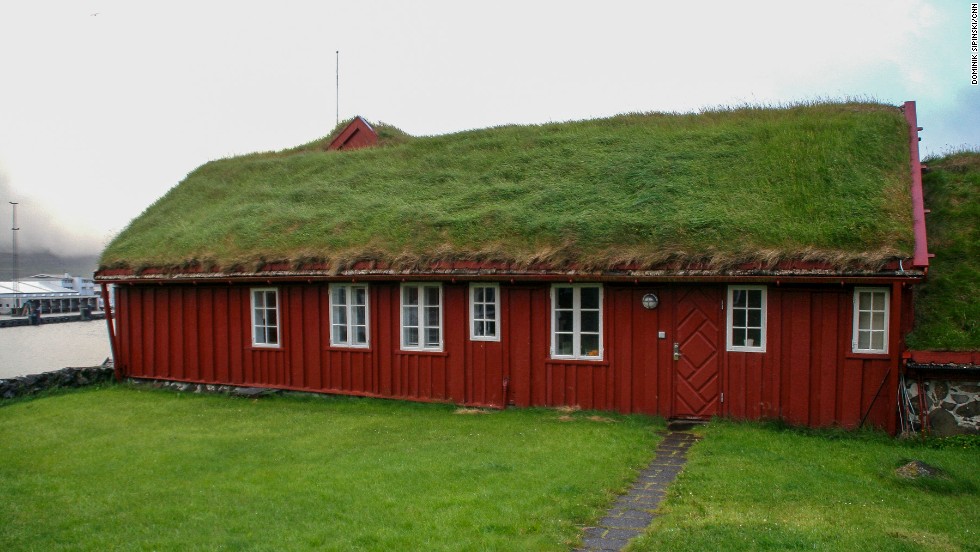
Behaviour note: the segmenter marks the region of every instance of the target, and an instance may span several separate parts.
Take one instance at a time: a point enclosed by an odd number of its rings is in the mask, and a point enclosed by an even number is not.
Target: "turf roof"
[[[412,137],[380,124],[381,147],[345,152],[321,151],[329,137],[283,152],[253,154],[206,163],[148,208],[111,242],[100,258],[101,268],[170,268],[192,265],[253,270],[265,262],[325,262],[338,271],[359,260],[381,261],[402,269],[422,269],[432,261],[475,260],[601,269],[628,263],[652,268],[667,261],[707,262],[718,268],[739,262],[799,259],[869,265],[912,254],[908,128],[899,107],[865,103],[830,103],[776,108],[751,107],[690,114],[629,114],[605,119],[531,126],[508,126],[433,137]]]

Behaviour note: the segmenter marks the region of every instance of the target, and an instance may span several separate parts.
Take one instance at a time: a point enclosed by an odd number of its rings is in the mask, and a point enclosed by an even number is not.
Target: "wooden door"
[[[673,416],[687,418],[709,418],[719,412],[720,373],[719,328],[721,321],[721,310],[722,292],[719,288],[703,286],[678,289],[678,297],[675,303],[674,380]]]

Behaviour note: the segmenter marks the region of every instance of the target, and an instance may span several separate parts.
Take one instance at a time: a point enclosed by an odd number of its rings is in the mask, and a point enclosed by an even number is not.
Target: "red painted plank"
[[[517,406],[530,406],[532,402],[531,390],[532,384],[531,368],[534,358],[532,345],[534,332],[532,324],[531,295],[530,289],[523,287],[512,288],[508,294],[508,308],[503,315],[507,317],[506,327],[509,357],[508,361],[510,369],[508,386],[509,400]]]
[[[215,381],[224,383],[232,380],[229,362],[230,355],[229,346],[229,322],[228,318],[229,308],[229,288],[215,288],[213,296],[214,302],[213,316],[214,320],[214,348],[215,352],[214,359]]]

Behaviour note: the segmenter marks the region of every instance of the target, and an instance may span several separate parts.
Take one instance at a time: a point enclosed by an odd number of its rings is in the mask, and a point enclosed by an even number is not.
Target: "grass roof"
[[[440,260],[483,260],[599,269],[629,262],[651,267],[668,260],[708,262],[717,267],[737,262],[794,259],[870,264],[912,255],[908,127],[898,107],[865,103],[831,103],[775,108],[750,107],[690,114],[629,114],[606,119],[530,126],[508,126],[433,137],[412,137],[380,124],[381,147],[351,151],[321,151],[329,137],[283,152],[248,155],[206,163],[148,208],[112,241],[101,256],[101,267],[162,268],[191,265],[254,268],[265,262],[325,262],[339,270],[358,260],[378,260],[403,268]]]
[[[916,300],[914,329],[907,338],[907,344],[911,349],[930,350],[980,350],[980,151],[965,151],[926,161],[930,169],[923,177],[925,204],[932,211],[927,217],[929,249],[935,256],[930,263],[930,269],[925,283],[915,288]]]

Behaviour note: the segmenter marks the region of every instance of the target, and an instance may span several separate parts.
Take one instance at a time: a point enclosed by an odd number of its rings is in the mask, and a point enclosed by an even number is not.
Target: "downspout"
[[[118,360],[117,348],[117,341],[114,328],[114,317],[107,285],[105,283],[101,283],[102,294],[110,343],[110,348],[113,362],[114,372],[114,376],[117,381],[120,381],[122,377],[121,370]]]
[[[928,275],[929,259],[933,256],[928,252],[927,233],[925,217],[924,195],[922,181],[922,167],[919,152],[919,142],[921,138],[917,135],[922,128],[917,123],[916,105],[914,101],[906,101],[903,105],[902,109],[909,128],[909,140],[911,183],[910,191],[912,203],[914,245],[912,262],[913,268],[920,268]],[[927,435],[924,390],[921,374],[917,374],[920,427],[923,436]],[[914,310],[914,298],[911,306]],[[901,330],[906,330],[900,325]],[[900,342],[904,345],[904,339]]]
[[[923,128],[918,126],[916,114],[916,105],[914,101],[906,101],[902,109],[909,127],[910,166],[912,180],[911,185],[911,191],[914,239],[913,266],[928,271],[929,259],[932,255],[928,251],[923,188],[922,183],[922,167],[919,155],[919,139],[918,132]]]

